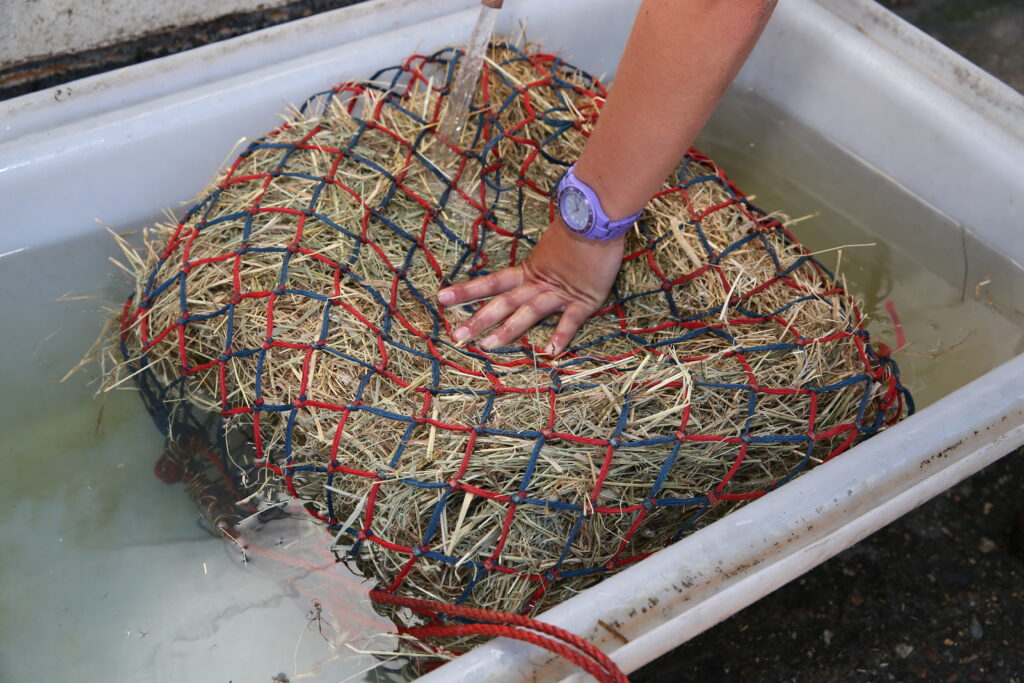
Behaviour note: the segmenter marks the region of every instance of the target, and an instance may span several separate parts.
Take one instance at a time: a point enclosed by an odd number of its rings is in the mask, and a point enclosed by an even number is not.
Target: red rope
[[[391,604],[434,615],[445,615],[470,619],[483,623],[451,625],[435,625],[407,628],[402,632],[421,638],[430,638],[475,635],[500,636],[523,641],[546,649],[572,662],[602,683],[628,683],[628,678],[607,655],[587,640],[558,627],[521,615],[459,605],[453,605],[411,598],[373,589],[370,593],[371,599],[379,603]]]
[[[906,344],[905,334],[901,320],[896,311],[895,306],[891,300],[885,301],[885,308],[889,315],[893,324],[896,337],[896,352],[904,348]]]

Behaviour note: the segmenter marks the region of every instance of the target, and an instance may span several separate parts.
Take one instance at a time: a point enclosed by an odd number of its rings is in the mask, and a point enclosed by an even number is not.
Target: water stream
[[[485,5],[481,5],[478,17],[464,54],[460,60],[450,95],[447,99],[447,107],[438,132],[440,138],[452,145],[459,146],[469,113],[473,98],[477,91],[485,56],[494,28],[497,15],[499,10]]]
[[[494,28],[498,10],[482,4],[469,41],[460,60],[440,123],[434,160],[441,172],[451,180],[456,176],[461,158],[451,147],[462,148],[462,141],[474,96],[477,92],[486,54]],[[459,193],[452,191],[444,207],[444,218],[451,225],[468,233],[473,222],[479,214]],[[472,198],[479,195],[480,183],[478,179],[464,177],[459,179],[460,189]],[[431,182],[437,196],[441,196],[447,188],[447,182],[432,177]]]

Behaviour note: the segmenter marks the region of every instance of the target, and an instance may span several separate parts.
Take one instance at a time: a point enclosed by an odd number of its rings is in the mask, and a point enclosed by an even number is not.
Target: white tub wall
[[[826,131],[828,137],[980,237],[987,245],[998,245],[1016,264],[1024,264],[1024,219],[1024,175],[1020,171],[1024,148],[1024,97],[871,0],[820,0],[819,2],[783,2],[736,83],[752,90],[789,112],[793,118],[817,130]],[[974,158],[986,160],[978,166],[963,163]]]
[[[0,69],[29,61],[106,46],[134,39],[163,30],[208,21],[228,14],[284,5],[283,1],[251,0],[219,0],[213,3],[206,0],[177,0],[173,3],[162,0],[4,0],[0,5]]]

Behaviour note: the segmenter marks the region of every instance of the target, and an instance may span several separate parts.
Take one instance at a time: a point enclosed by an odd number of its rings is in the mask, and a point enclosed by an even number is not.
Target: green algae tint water
[[[83,372],[62,385],[55,382],[83,356],[100,329],[102,316],[88,310],[122,301],[129,289],[106,258],[116,253],[112,239],[97,227],[78,240],[0,257],[0,319],[2,326],[0,437],[1,580],[6,588],[0,608],[0,681],[267,681],[281,671],[293,680],[380,679],[379,660],[348,649],[393,650],[394,640],[373,636],[390,628],[368,608],[364,587],[326,556],[327,536],[306,522],[279,520],[254,535],[259,548],[244,565],[237,550],[196,526],[197,512],[180,485],[166,486],[151,473],[163,443],[133,390],[114,391],[102,403]],[[923,204],[890,180],[742,91],[728,96],[699,143],[761,207],[798,217],[820,211],[821,216],[794,225],[794,233],[813,250],[875,241],[878,246],[843,249],[842,265],[851,293],[864,300],[873,338],[894,346],[895,334],[884,303],[891,301],[901,320],[909,346],[896,355],[919,405],[928,404],[1024,350],[1020,317],[998,303],[1024,300],[1024,273],[974,239],[970,232]],[[100,296],[105,300],[56,301],[63,296]],[[838,251],[821,254],[826,265],[835,266]]]
[[[872,339],[895,349],[897,336],[889,309],[894,310],[903,328],[907,346],[894,355],[920,409],[1024,351],[1024,316],[1012,306],[1024,299],[1024,270],[975,239],[970,228],[956,223],[902,188],[896,180],[883,175],[751,93],[730,91],[696,144],[717,163],[744,192],[754,196],[753,203],[767,211],[780,211],[792,218],[820,214],[792,225],[792,232],[807,248],[817,252],[823,264],[834,269],[838,258],[850,292],[862,302]],[[874,243],[874,246],[833,249],[840,246]]]

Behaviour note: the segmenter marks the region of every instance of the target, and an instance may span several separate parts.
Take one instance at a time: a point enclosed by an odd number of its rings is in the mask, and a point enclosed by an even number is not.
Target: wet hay
[[[546,608],[745,501],[763,494],[809,466],[826,460],[900,417],[904,409],[894,365],[873,352],[856,307],[839,283],[788,234],[784,217],[757,210],[711,161],[692,150],[628,236],[626,256],[609,304],[589,321],[566,352],[555,360],[540,353],[553,327],[549,320],[509,347],[491,351],[453,345],[449,334],[476,306],[441,309],[434,296],[440,287],[517,262],[526,255],[553,214],[551,192],[567,165],[578,157],[606,93],[592,77],[552,56],[502,45],[493,48],[458,154],[447,153],[435,134],[458,53],[448,49],[316,96],[274,132],[250,145],[180,221],[151,230],[145,251],[133,256],[137,287],[120,320],[117,381],[133,374],[160,423],[171,431],[213,415],[223,459],[243,471],[254,491],[287,491],[328,527],[370,580],[403,595],[515,612]]]

